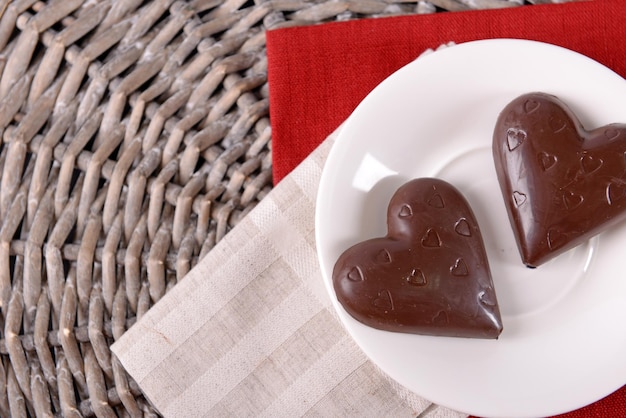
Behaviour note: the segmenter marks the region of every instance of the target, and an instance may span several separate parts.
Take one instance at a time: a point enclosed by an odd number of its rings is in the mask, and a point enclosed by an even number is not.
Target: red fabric
[[[626,14],[626,0],[596,0],[559,4],[551,4],[491,10],[453,12],[340,22],[320,25],[279,29],[267,32],[267,46],[274,183],[278,182],[287,174],[342,122],[346,119],[359,102],[379,83],[390,74],[415,58],[426,49],[451,41],[458,43],[485,38],[522,38],[553,43],[582,53],[626,76],[626,30],[623,25]]]
[[[485,38],[522,38],[552,43],[583,53],[626,77],[626,30],[623,25],[626,14],[626,0],[596,0],[570,3],[530,6],[493,10],[454,12],[352,21],[274,30],[267,33],[267,46],[274,183],[279,182],[350,114],[359,102],[382,80],[429,48],[451,41],[458,43]],[[563,418],[626,417],[626,386],[606,398],[582,409],[558,417]]]

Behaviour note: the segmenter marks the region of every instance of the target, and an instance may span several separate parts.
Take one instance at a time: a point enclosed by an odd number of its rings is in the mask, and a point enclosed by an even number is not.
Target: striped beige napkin
[[[126,369],[161,413],[167,417],[216,416],[400,416],[456,417],[467,416],[438,406],[408,391],[386,377],[359,349],[336,318],[322,279],[316,256],[314,233],[314,217],[317,188],[325,158],[338,132],[334,132],[299,166],[281,182],[175,287],[115,343],[112,349]]]
[[[335,314],[324,285],[316,255],[314,227],[315,201],[322,168],[337,132],[330,136],[288,176],[281,181],[210,253],[113,345],[112,350],[157,409],[166,417],[225,416],[326,416],[463,417],[467,415],[438,406],[410,392],[384,375],[362,352],[343,328]]]

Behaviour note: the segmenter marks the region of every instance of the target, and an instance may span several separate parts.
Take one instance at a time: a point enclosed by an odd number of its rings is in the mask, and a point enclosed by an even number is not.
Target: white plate
[[[342,323],[363,351],[388,375],[412,391],[436,403],[474,415],[506,417],[545,416],[573,410],[602,398],[626,383],[626,278],[625,269],[626,227],[616,228],[534,270],[522,266],[497,182],[491,153],[492,131],[500,109],[517,96],[534,90],[555,94],[571,106],[588,129],[612,122],[626,122],[626,80],[589,58],[559,47],[531,41],[501,39],[471,42],[446,48],[421,58],[400,69],[371,92],[348,119],[330,153],[321,180],[317,201],[316,223],[318,252],[325,283]],[[505,327],[498,341],[411,335],[381,331],[364,326],[347,314],[336,300],[331,277],[334,261],[351,244],[386,233],[386,206],[392,194],[405,180],[428,176],[438,177],[453,183],[470,201],[482,230]]]

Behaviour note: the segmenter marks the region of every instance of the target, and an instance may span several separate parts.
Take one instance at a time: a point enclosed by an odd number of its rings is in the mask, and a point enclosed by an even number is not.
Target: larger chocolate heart
[[[516,98],[502,110],[495,127],[493,139],[493,154],[497,175],[522,260],[527,266],[535,267],[587,240],[594,235],[626,218],[626,124],[611,124],[589,131],[585,130],[574,113],[557,97],[543,93],[529,93]]]
[[[501,318],[487,258],[478,224],[468,202],[453,186],[439,179],[423,178],[408,182],[397,190],[389,203],[387,218],[388,233],[386,237],[370,239],[352,246],[339,257],[333,271],[334,288],[338,299],[348,313],[361,322],[375,328],[398,332],[445,336],[485,338],[497,338],[502,330]]]

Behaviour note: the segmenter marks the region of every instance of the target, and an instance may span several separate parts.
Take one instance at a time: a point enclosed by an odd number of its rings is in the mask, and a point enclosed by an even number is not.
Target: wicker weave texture
[[[0,0],[0,127],[2,138],[0,157],[0,416],[149,416],[158,415],[112,355],[108,347],[197,263],[271,188],[271,144],[265,50],[265,30],[275,27],[390,15],[518,6],[529,2],[510,0],[452,0],[410,1],[346,0],[324,1],[273,0],[269,1],[77,0]]]

